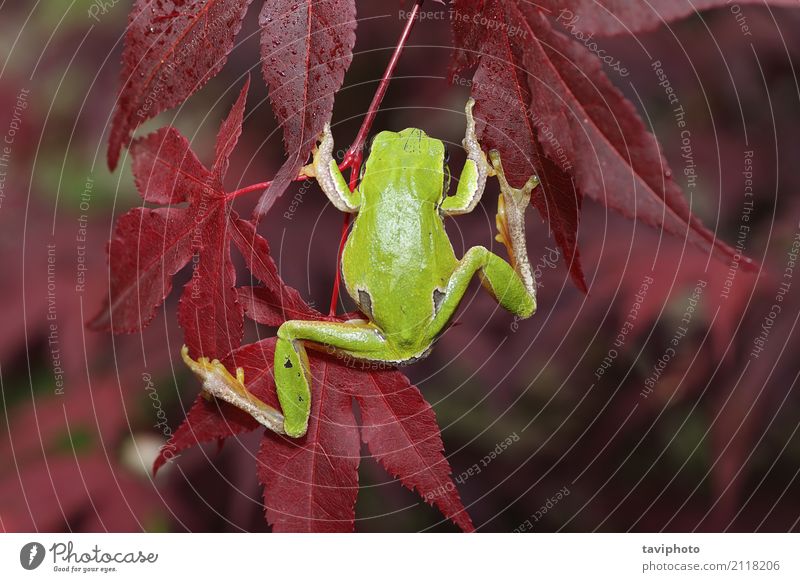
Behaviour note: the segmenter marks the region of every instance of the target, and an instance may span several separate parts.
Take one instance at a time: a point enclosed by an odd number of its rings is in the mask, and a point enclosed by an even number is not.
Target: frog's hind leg
[[[382,361],[397,363],[402,360],[374,324],[363,322],[348,323],[295,320],[283,322],[278,331],[278,338],[275,351],[274,370],[277,393],[284,415],[284,428],[287,435],[297,437],[305,434],[309,420],[311,395],[310,391],[311,377],[304,340],[319,344],[321,349],[333,353],[344,354],[357,359]]]
[[[479,275],[482,284],[498,302],[502,307],[521,318],[530,317],[536,310],[535,296],[528,289],[518,273],[505,261],[481,245],[469,249],[459,263],[449,280],[446,289],[438,295],[436,314],[429,328],[427,340],[434,341],[445,328],[455,313],[474,275]]]

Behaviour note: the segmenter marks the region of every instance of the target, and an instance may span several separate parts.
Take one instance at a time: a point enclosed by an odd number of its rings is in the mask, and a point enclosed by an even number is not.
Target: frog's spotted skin
[[[281,324],[275,349],[274,372],[278,396],[284,414],[283,432],[296,438],[306,433],[310,411],[311,383],[305,341],[355,358],[397,364],[412,362],[427,355],[437,338],[447,328],[475,274],[500,305],[519,317],[527,318],[536,311],[535,288],[525,249],[523,220],[532,189],[539,183],[533,178],[520,190],[513,189],[505,182],[498,156],[493,153],[491,166],[477,141],[471,99],[466,106],[467,130],[463,145],[468,155],[454,196],[446,196],[449,179],[444,143],[413,127],[397,133],[384,130],[375,137],[358,188],[351,192],[334,159],[331,129],[326,125],[312,163],[303,170],[306,175],[315,177],[323,191],[338,210],[357,214],[344,248],[341,267],[346,288],[368,320],[344,323],[294,320]],[[468,213],[477,206],[489,175],[500,177],[502,196],[498,216],[499,239],[507,245],[514,267],[482,246],[470,248],[461,260],[457,259],[444,227],[443,216]]]

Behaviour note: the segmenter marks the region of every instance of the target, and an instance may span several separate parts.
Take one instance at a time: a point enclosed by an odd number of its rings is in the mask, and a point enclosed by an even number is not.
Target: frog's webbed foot
[[[188,347],[184,345],[181,351],[182,358],[186,364],[198,377],[202,382],[204,394],[223,400],[249,414],[262,425],[279,434],[284,434],[284,417],[280,412],[259,399],[247,390],[244,381],[244,372],[242,368],[237,368],[235,378],[218,359],[210,360],[203,356],[194,361],[189,354]]]
[[[336,161],[333,157],[334,142],[329,123],[326,123],[318,143],[312,150],[312,162],[301,169],[300,175],[316,179],[322,190],[336,208],[341,211],[351,213],[358,210],[359,197],[357,192],[351,192],[348,184],[341,172]]]
[[[531,193],[540,183],[538,177],[532,175],[522,188],[513,188],[507,181],[502,168],[499,152],[492,150],[489,155],[495,173],[500,184],[501,194],[498,200],[498,210],[496,218],[498,233],[496,240],[506,246],[512,265],[522,280],[531,297],[535,297],[536,287],[527,252],[525,230],[525,212],[530,204]]]

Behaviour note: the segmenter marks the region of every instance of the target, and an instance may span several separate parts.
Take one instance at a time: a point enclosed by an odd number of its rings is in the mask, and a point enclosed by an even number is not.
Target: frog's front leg
[[[474,209],[482,197],[487,177],[494,174],[493,168],[489,164],[476,136],[475,127],[475,122],[472,112],[475,102],[471,97],[466,104],[467,129],[462,144],[467,153],[467,159],[459,179],[456,194],[444,199],[441,208],[443,215],[457,215],[469,213]]]
[[[303,436],[306,432],[310,413],[311,391],[311,376],[304,341],[310,341],[320,345],[325,349],[346,354],[358,359],[392,362],[398,362],[404,359],[397,354],[374,324],[366,322],[343,323],[296,320],[283,322],[278,331],[278,338],[275,351],[274,371],[278,397],[285,417],[284,428],[287,435],[294,437]]]
[[[536,310],[536,302],[535,295],[529,291],[519,274],[505,261],[481,245],[469,249],[461,260],[451,276],[438,306],[434,319],[426,335],[428,341],[434,341],[446,327],[455,313],[473,277],[478,274],[482,284],[498,302],[501,306],[515,315],[522,318],[530,317]]]
[[[302,175],[315,178],[323,191],[335,207],[342,212],[352,213],[357,212],[360,202],[359,190],[351,191],[332,154],[334,145],[330,125],[326,123],[318,146],[314,149],[312,163],[304,167],[301,171]]]

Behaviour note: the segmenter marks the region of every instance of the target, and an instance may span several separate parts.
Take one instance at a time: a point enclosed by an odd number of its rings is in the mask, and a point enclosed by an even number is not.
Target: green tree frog
[[[332,156],[333,140],[329,125],[325,127],[311,164],[302,170],[305,175],[315,178],[336,209],[356,215],[342,254],[341,268],[346,289],[366,319],[343,322],[288,320],[279,327],[274,359],[274,375],[282,413],[261,412],[261,424],[293,437],[305,435],[310,413],[312,378],[308,369],[306,347],[331,351],[357,359],[403,365],[425,357],[451,321],[473,277],[477,274],[484,288],[506,309],[522,319],[531,316],[536,309],[535,284],[525,248],[524,213],[538,180],[534,175],[521,189],[512,188],[505,179],[498,153],[490,152],[491,165],[478,143],[472,111],[474,102],[471,98],[466,106],[467,130],[462,143],[468,155],[454,195],[448,196],[450,176],[444,144],[416,128],[379,132],[374,138],[357,188],[352,192]],[[507,246],[511,264],[481,246],[471,247],[460,260],[456,258],[442,218],[471,212],[480,201],[488,175],[500,180],[501,194],[498,204],[498,239]],[[212,374],[206,372],[209,391],[253,413],[253,399],[248,396],[241,373],[235,378],[221,369]],[[229,399],[217,384],[220,376],[236,384]],[[218,363],[186,361],[200,375]],[[265,410],[258,402],[255,410]]]

